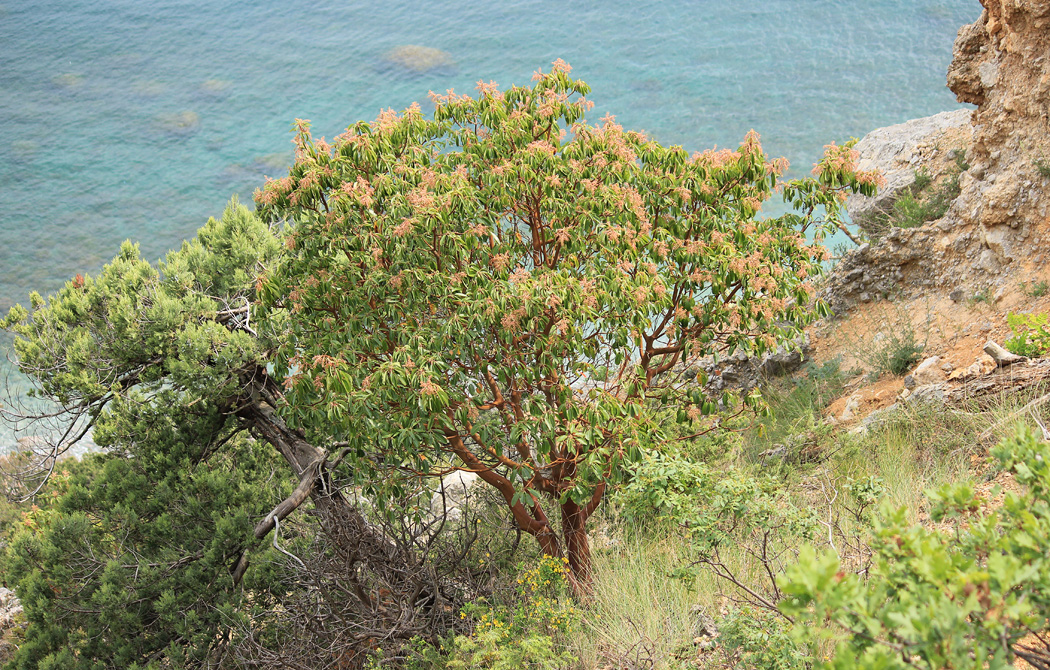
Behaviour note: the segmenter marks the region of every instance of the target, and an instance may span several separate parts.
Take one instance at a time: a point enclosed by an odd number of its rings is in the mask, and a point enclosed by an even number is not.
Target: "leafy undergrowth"
[[[765,390],[771,416],[713,444],[687,442],[647,458],[599,514],[594,544],[596,580],[590,600],[556,607],[572,607],[571,628],[552,628],[549,614],[515,619],[516,633],[497,645],[488,628],[417,656],[418,670],[466,667],[767,669],[881,667],[945,668],[974,652],[991,654],[992,663],[951,667],[1001,667],[1027,653],[1027,626],[1036,632],[1050,602],[1047,564],[1026,567],[1013,558],[1050,532],[1047,473],[1034,467],[1050,457],[1046,444],[1006,423],[985,443],[978,436],[1032,398],[1016,397],[970,411],[922,406],[901,411],[865,435],[855,436],[826,427],[820,421],[821,409],[842,391],[843,375],[832,363]],[[505,613],[527,609],[534,597],[521,594],[500,606]],[[1006,501],[989,480],[1014,482]],[[984,558],[990,550],[1007,557],[1006,564],[990,566]],[[992,639],[1007,640],[1005,651],[992,649]],[[522,573],[534,575],[542,561]],[[769,455],[775,444],[786,448]]]

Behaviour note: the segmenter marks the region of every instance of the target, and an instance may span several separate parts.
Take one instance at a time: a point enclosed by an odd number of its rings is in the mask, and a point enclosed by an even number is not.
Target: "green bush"
[[[420,670],[457,669],[473,669],[510,670],[520,668],[543,670],[557,670],[575,667],[577,661],[566,648],[567,636],[579,630],[579,615],[567,592],[569,572],[567,560],[543,556],[534,567],[523,571],[517,578],[516,596],[511,604],[492,604],[482,599],[464,606],[461,617],[470,620],[472,631],[470,635],[455,635],[437,647],[423,643],[416,644],[407,667]]]
[[[1043,158],[1038,158],[1033,160],[1033,164],[1036,168],[1039,175],[1045,178],[1050,178],[1050,160]]]
[[[1015,354],[1030,357],[1037,357],[1042,356],[1050,352],[1050,324],[1048,324],[1048,313],[1040,314],[1008,314],[1007,321],[1014,335],[1005,341],[1005,348]]]
[[[1033,280],[1027,283],[1021,282],[1021,288],[1024,294],[1028,297],[1038,298],[1043,296],[1050,292],[1050,281],[1044,280]]]
[[[900,331],[887,333],[884,342],[875,349],[873,361],[875,370],[879,372],[887,371],[896,376],[901,376],[905,374],[918,362],[925,347],[925,342],[921,343],[917,341],[914,330],[909,327]]]
[[[767,610],[745,606],[731,609],[719,622],[718,646],[726,667],[742,670],[797,670],[809,667],[810,655],[803,645],[792,639],[790,624],[786,619]]]
[[[1050,665],[1050,636],[1046,632],[1050,609],[1050,508],[1050,444],[1024,429],[992,452],[1023,488],[1022,492],[1007,492],[1000,508],[988,504],[999,492],[984,497],[968,484],[950,484],[928,493],[932,526],[908,523],[906,509],[883,509],[873,528],[874,563],[870,569],[852,572],[833,551],[819,556],[812,548],[804,548],[797,563],[778,581],[785,596],[779,611],[794,620],[793,637],[810,646],[815,668],[857,669],[952,668],[1011,670],[1019,658],[1038,668]]]
[[[940,184],[936,184],[932,175],[923,168],[916,170],[914,183],[909,190],[896,200],[881,222],[875,222],[871,227],[874,234],[879,237],[892,227],[908,228],[920,226],[943,217],[952,203],[958,196],[961,190],[959,182],[960,174],[969,168],[964,151],[956,149],[954,153],[954,165]]]

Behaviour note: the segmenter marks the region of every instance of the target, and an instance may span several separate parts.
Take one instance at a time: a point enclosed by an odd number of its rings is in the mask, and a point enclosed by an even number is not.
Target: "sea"
[[[188,238],[235,195],[246,203],[266,176],[281,176],[292,159],[291,126],[295,118],[310,119],[316,135],[333,137],[355,121],[372,119],[384,108],[402,109],[417,101],[429,111],[428,91],[471,93],[479,80],[528,85],[533,72],[563,58],[592,88],[593,120],[611,112],[623,126],[690,150],[737,145],[750,128],[760,132],[766,153],[789,158],[794,175],[806,174],[826,143],[860,136],[875,128],[960,107],[944,82],[958,28],[980,17],[978,0],[578,0],[571,2],[528,0],[329,1],[269,0],[13,0],[0,5],[0,314],[35,290],[47,296],[76,274],[97,272],[127,238],[138,243],[145,258],[156,260]],[[431,64],[397,59],[406,46],[445,52]]]

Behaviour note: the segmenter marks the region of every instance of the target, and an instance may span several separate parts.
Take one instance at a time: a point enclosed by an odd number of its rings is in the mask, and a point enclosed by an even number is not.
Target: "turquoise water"
[[[147,258],[155,259],[190,235],[234,193],[246,200],[265,174],[278,175],[291,152],[289,126],[295,117],[311,118],[318,134],[333,136],[354,120],[373,118],[381,107],[425,103],[428,89],[471,91],[478,79],[527,84],[534,70],[562,57],[594,88],[595,118],[612,111],[625,126],[645,130],[660,140],[694,149],[737,143],[751,127],[761,132],[768,153],[787,156],[799,173],[806,171],[828,141],[862,135],[873,128],[959,106],[943,83],[956,30],[980,14],[977,0],[804,0],[645,2],[336,2],[80,0],[22,0],[0,7],[0,311],[34,291],[51,292],[76,273],[96,271],[127,237],[140,242]],[[447,51],[456,64],[420,75],[391,66],[384,58],[391,49],[409,43]]]
[[[234,193],[246,201],[265,175],[278,176],[291,157],[289,126],[296,117],[311,118],[318,135],[334,136],[354,120],[374,118],[380,108],[427,104],[428,90],[471,92],[477,80],[527,84],[533,71],[563,57],[593,88],[594,120],[610,111],[625,125],[692,150],[737,144],[751,127],[761,132],[767,152],[789,157],[797,174],[806,172],[828,141],[862,135],[873,128],[958,107],[943,81],[956,29],[980,15],[978,0],[687,0],[680,2],[449,2],[272,2],[235,3],[228,0],[20,0],[0,6],[0,313],[35,290],[50,293],[75,274],[96,272],[126,238],[140,241],[145,257],[156,259],[188,237]],[[420,74],[392,66],[385,57],[393,48],[412,43],[446,51],[455,64]],[[19,396],[27,383],[15,374],[13,394]],[[0,426],[0,448],[13,441]],[[0,357],[0,379],[11,369]]]

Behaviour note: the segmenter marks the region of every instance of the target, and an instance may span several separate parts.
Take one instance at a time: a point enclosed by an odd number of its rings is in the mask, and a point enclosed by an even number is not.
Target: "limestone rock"
[[[1039,241],[1050,224],[1050,177],[1043,175],[1050,154],[1050,44],[1050,0],[980,0],[985,8],[979,20],[959,31],[946,81],[960,102],[978,105],[971,115],[972,128],[966,156],[970,168],[958,175],[959,193],[942,218],[918,228],[892,229],[866,249],[849,252],[827,279],[819,295],[838,315],[848,311],[866,298],[898,292],[918,294],[940,287],[954,287],[950,297],[958,302],[1016,277],[1024,261],[1046,262],[1038,257]],[[900,170],[903,185],[917,167],[926,167],[935,147],[909,144],[910,128],[929,127],[930,118],[874,131],[858,146],[861,167],[880,166],[889,175],[887,193],[903,192],[891,171]],[[874,211],[874,202],[854,198],[849,204],[851,214],[863,226],[865,211]],[[938,157],[956,147],[942,144]],[[936,167],[929,167],[932,176],[937,177]],[[969,112],[954,112],[959,119]],[[955,132],[967,132],[961,125]]]
[[[941,361],[939,355],[928,358],[918,365],[911,375],[914,379],[917,386],[940,383],[945,380],[944,372],[940,369]]]
[[[867,416],[856,426],[849,431],[850,434],[857,435],[865,435],[889,419],[898,410],[899,405],[895,403],[887,407],[873,411]]]
[[[438,489],[432,496],[430,504],[430,512],[434,517],[439,519],[443,517],[447,520],[455,520],[462,517],[462,510],[468,503],[470,496],[470,490],[480,477],[476,473],[457,470],[444,477]]]
[[[763,355],[758,366],[760,372],[767,376],[779,376],[798,369],[804,360],[804,352],[808,350],[810,345],[808,335],[804,333],[792,343],[779,346],[775,352]]]
[[[853,222],[863,229],[868,230],[873,220],[891,209],[894,202],[913,186],[917,169],[938,170],[943,168],[930,168],[931,154],[941,153],[941,163],[947,156],[947,150],[968,147],[972,137],[972,127],[970,123],[971,109],[958,109],[871,131],[855,147],[859,157],[858,166],[861,170],[879,169],[887,182],[874,197],[851,195],[847,200],[847,210]]]
[[[811,345],[808,333],[802,333],[792,341],[778,347],[777,351],[754,358],[741,351],[736,351],[729,357],[720,359],[716,362],[713,357],[705,357],[696,363],[707,373],[709,390],[716,392],[725,389],[741,389],[748,390],[759,386],[764,378],[785,375],[798,369],[802,364]],[[687,367],[682,372],[684,379],[692,379],[696,377],[696,372]]]
[[[911,394],[906,398],[905,402],[912,404],[944,404],[946,396],[945,392],[947,387],[942,383],[921,385],[913,390]]]
[[[15,623],[17,618],[23,611],[20,601],[12,590],[0,586],[0,631],[5,631],[12,627]]]
[[[1048,190],[1038,174],[1037,160],[1050,154],[1050,130],[1046,102],[1050,97],[1050,64],[1046,55],[1050,50],[1050,3],[1045,0],[982,0],[985,9],[978,21],[961,29],[954,45],[953,59],[948,74],[948,85],[960,101],[978,105],[974,118],[975,131],[969,179],[961,181],[962,191],[953,209],[962,223],[978,228],[983,246],[993,251],[999,263],[1006,263],[1023,254],[1024,231],[1047,216]]]
[[[843,422],[848,422],[854,420],[856,417],[856,413],[860,408],[860,399],[852,395],[848,400],[839,419]]]

